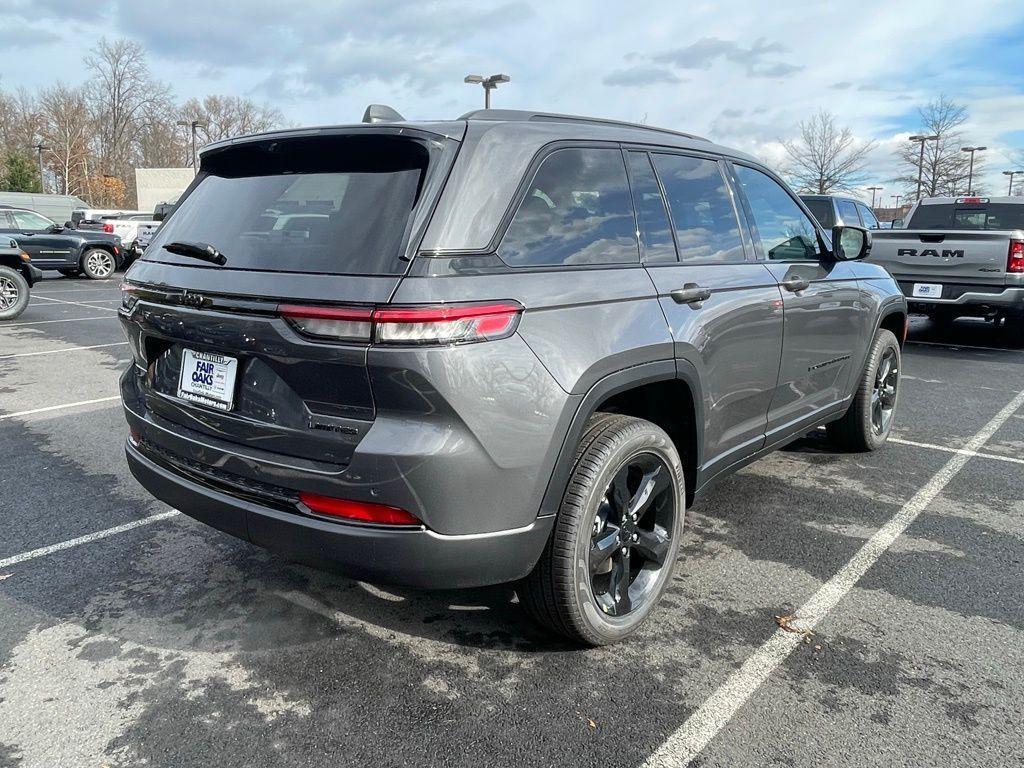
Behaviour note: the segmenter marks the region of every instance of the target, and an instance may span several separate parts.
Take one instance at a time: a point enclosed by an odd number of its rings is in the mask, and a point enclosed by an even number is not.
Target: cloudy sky
[[[916,107],[942,93],[970,108],[967,142],[989,145],[987,187],[999,192],[1015,152],[1024,152],[1024,0],[864,0],[840,2],[607,2],[579,0],[498,0],[492,4],[454,0],[289,0],[0,0],[0,87],[8,89],[82,80],[82,56],[98,36],[135,38],[147,47],[153,74],[172,84],[180,99],[212,93],[239,94],[280,107],[290,123],[306,125],[358,121],[367,102],[388,103],[410,118],[452,117],[482,105],[482,90],[462,83],[464,74],[508,72],[513,80],[496,93],[495,106],[577,113],[639,121],[699,133],[777,164],[783,156],[779,140],[793,137],[800,120],[825,107],[863,141],[878,141],[870,169],[881,184],[896,173],[891,150],[918,128]]]

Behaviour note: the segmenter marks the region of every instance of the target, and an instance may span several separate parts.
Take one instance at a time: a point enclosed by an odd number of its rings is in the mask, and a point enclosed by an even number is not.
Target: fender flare
[[[661,381],[682,380],[688,385],[692,393],[698,453],[703,445],[703,421],[702,392],[696,369],[685,360],[658,360],[641,364],[609,374],[598,381],[589,389],[579,402],[567,428],[542,500],[539,517],[556,515],[572,472],[575,449],[581,439],[587,423],[600,404],[609,397],[629,389]],[[699,472],[701,455],[694,457]],[[695,488],[687,487],[688,498],[692,495]]]

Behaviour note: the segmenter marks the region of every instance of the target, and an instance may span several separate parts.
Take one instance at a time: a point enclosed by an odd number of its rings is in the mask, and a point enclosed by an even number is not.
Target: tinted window
[[[727,186],[717,161],[676,155],[658,154],[654,156],[655,166],[665,188],[681,261],[743,261],[744,255],[738,224]]]
[[[736,174],[749,206],[754,228],[764,253],[771,260],[809,260],[818,258],[818,249],[815,226],[781,185],[765,174],[751,168],[737,165]]]
[[[864,226],[870,229],[879,229],[880,227],[879,223],[871,210],[866,205],[858,204],[858,209],[861,215],[861,217]]]
[[[224,269],[255,269],[275,271],[345,274],[401,274],[406,270],[400,251],[429,163],[429,149],[417,140],[386,136],[350,136],[270,141],[238,146],[204,160],[200,181],[178,207],[146,252],[147,259],[195,265],[197,261],[169,253],[161,246],[174,241],[196,241],[213,245],[228,259]]]
[[[844,224],[850,226],[861,226],[861,221],[858,214],[857,207],[852,201],[846,200],[838,200],[837,202],[840,216]]]
[[[0,211],[0,228],[9,229],[15,229],[14,225],[13,220],[10,215],[7,211]]]
[[[967,206],[950,203],[922,205],[918,206],[908,225],[909,229],[970,229],[993,230],[1024,229],[1024,204],[991,203],[979,206]]]
[[[628,154],[633,185],[633,197],[639,224],[639,229],[644,250],[644,260],[648,262],[677,262],[674,242],[662,195],[648,155],[640,152],[631,152]]]
[[[589,148],[558,150],[547,157],[540,166],[502,241],[498,254],[506,263],[515,266],[630,263],[639,261],[636,226],[622,154],[618,149]]]
[[[804,202],[821,225],[825,228],[830,230],[835,225],[836,219],[834,212],[833,204],[830,199],[811,199],[803,198]]]
[[[43,231],[54,225],[53,222],[46,218],[33,212],[27,211],[13,211],[10,212],[14,219],[16,228],[21,230],[30,231]]]

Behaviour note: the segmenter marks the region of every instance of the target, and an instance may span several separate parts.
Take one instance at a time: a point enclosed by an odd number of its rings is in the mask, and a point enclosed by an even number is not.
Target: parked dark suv
[[[862,228],[836,228],[827,242],[807,210],[776,176],[753,159],[687,134],[585,118],[491,110],[444,122],[392,122],[278,132],[217,143],[204,150],[199,174],[127,277],[120,314],[135,360],[122,379],[130,469],[155,496],[199,520],[267,548],[365,580],[439,588],[517,582],[521,601],[544,625],[589,644],[609,643],[630,633],[649,614],[667,585],[679,547],[684,510],[713,481],[826,422],[838,445],[873,450],[887,439],[896,405],[906,300],[883,268],[859,262],[871,240]]]
[[[103,232],[83,231],[62,227],[46,217],[31,210],[0,206],[0,237],[14,238],[23,250],[29,254],[35,267],[44,270],[57,270],[63,275],[71,277],[83,274],[91,279],[108,279],[122,263],[123,253],[120,237]]]

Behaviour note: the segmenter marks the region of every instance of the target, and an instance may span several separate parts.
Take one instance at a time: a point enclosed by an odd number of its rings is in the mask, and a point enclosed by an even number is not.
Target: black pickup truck
[[[123,262],[123,248],[119,237],[103,232],[81,231],[62,227],[44,216],[30,210],[0,205],[0,236],[14,239],[20,248],[31,256],[33,266],[45,270],[56,270],[67,276],[83,274],[92,279],[108,279]]]

